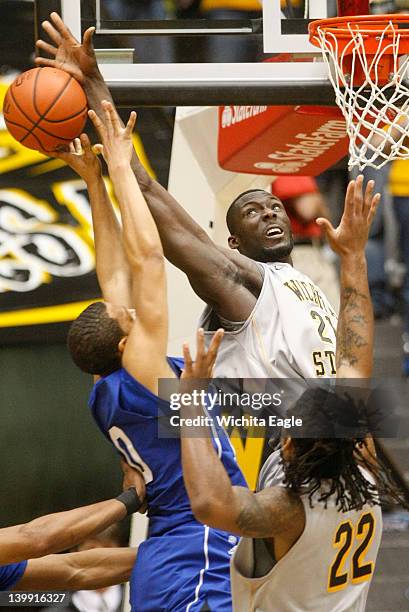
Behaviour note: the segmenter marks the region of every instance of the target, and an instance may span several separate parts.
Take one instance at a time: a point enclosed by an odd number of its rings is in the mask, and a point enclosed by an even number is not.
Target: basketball
[[[85,94],[81,86],[74,78],[64,71],[49,67],[31,69],[23,73],[16,78],[7,91],[4,103],[4,116],[7,127],[12,136],[26,147],[36,150],[54,151],[63,145],[68,145],[74,138],[78,137],[84,128],[87,117],[87,102]]]

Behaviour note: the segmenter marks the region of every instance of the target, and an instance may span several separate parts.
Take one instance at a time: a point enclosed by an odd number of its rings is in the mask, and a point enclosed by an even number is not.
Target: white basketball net
[[[372,58],[367,57],[362,33],[349,23],[345,25],[352,38],[343,51],[339,55],[337,37],[331,32],[317,27],[323,58],[327,65],[330,79],[336,94],[336,102],[346,119],[347,133],[350,139],[348,168],[356,166],[361,170],[368,166],[379,168],[396,158],[409,159],[409,148],[404,141],[408,134],[408,128],[409,90],[406,78],[409,56],[398,56],[400,37],[399,31],[389,22],[379,37],[379,44],[376,52]],[[386,47],[393,57],[393,72],[388,83],[383,85],[378,85],[378,67],[386,52]],[[342,69],[344,56],[352,54],[352,66],[350,75],[344,74]],[[364,83],[354,84],[355,69],[363,71]],[[387,34],[390,42],[383,42]]]

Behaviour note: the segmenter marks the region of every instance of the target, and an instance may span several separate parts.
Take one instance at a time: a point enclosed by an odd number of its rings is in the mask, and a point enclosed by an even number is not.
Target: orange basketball
[[[7,127],[12,136],[22,144],[31,149],[48,151],[52,152],[62,145],[67,145],[83,131],[87,117],[87,101],[85,93],[77,81],[66,72],[49,67],[43,67],[27,71],[18,76],[8,89],[4,102],[3,112]]]

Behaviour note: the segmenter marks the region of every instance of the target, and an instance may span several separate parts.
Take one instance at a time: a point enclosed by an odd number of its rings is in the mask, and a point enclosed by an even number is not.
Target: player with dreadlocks
[[[325,504],[335,495],[335,504],[340,511],[361,510],[366,504],[379,505],[381,498],[385,503],[407,505],[404,497],[390,477],[389,471],[375,456],[374,446],[370,435],[377,427],[379,416],[373,394],[366,403],[351,390],[344,392],[342,388],[336,392],[318,387],[306,390],[294,407],[288,411],[287,417],[292,416],[296,419],[302,418],[303,423],[301,431],[287,429],[285,436],[292,439],[292,451],[282,463],[283,482],[290,491],[307,496],[312,508],[314,499]],[[351,436],[347,439],[341,435],[347,426]],[[373,480],[368,480],[364,472],[373,474]],[[268,464],[263,467],[263,473],[267,472]],[[371,404],[371,397],[375,403]],[[324,480],[326,487],[322,486]]]
[[[231,484],[227,474],[216,454],[204,426],[193,434],[185,419],[203,414],[203,407],[183,406],[181,410],[182,434],[182,458],[185,483],[195,517],[205,524],[243,536],[232,559],[231,568],[233,608],[235,612],[253,612],[258,609],[273,612],[308,610],[316,612],[360,612],[364,610],[382,533],[381,496],[386,494],[394,500],[404,502],[377,459],[371,435],[371,421],[364,401],[367,391],[358,387],[355,380],[350,394],[314,387],[305,391],[287,415],[302,418],[303,428],[283,429],[279,450],[274,451],[262,469],[256,493]],[[377,202],[368,192],[362,194],[362,182],[349,188],[343,222],[348,224],[350,232],[343,235],[327,223],[327,235],[332,247],[341,257],[341,304],[337,334],[337,379],[367,379],[371,376],[373,360],[373,314],[369,291],[364,250]],[[199,330],[196,362],[192,362],[188,347],[184,347],[185,365],[180,391],[185,393],[200,388],[199,379],[210,378],[215,355],[204,347],[203,332]]]

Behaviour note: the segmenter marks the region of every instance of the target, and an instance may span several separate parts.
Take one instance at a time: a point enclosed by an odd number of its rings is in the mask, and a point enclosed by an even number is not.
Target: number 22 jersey
[[[305,513],[305,528],[298,540],[280,560],[275,561],[263,541],[249,538],[242,538],[233,556],[231,568],[233,607],[234,612],[359,612],[364,612],[369,589],[373,575],[382,533],[382,516],[380,506],[366,504],[361,509],[342,512],[337,508],[336,495],[330,497],[327,504],[318,501],[319,494],[315,494],[311,504],[306,496],[301,495]],[[261,471],[258,488],[263,489],[273,486],[283,486],[284,473],[280,461],[280,452],[276,451],[270,455]],[[373,478],[365,471],[364,476],[373,484]]]

